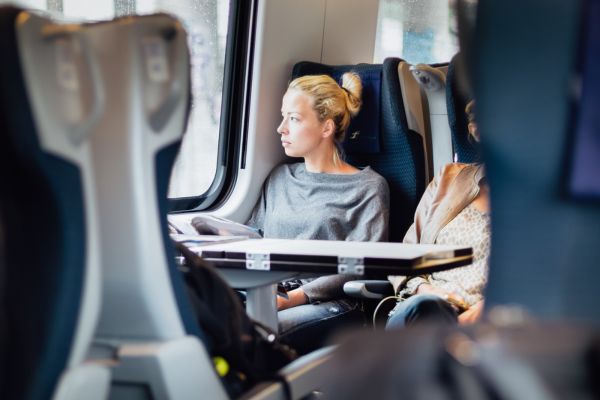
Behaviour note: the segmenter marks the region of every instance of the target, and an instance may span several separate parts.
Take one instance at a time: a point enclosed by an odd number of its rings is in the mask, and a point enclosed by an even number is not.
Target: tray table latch
[[[270,271],[270,255],[266,253],[246,253],[246,269],[251,270]]]
[[[363,258],[355,257],[338,257],[338,274],[347,274],[360,275],[364,275],[364,270],[365,270]]]

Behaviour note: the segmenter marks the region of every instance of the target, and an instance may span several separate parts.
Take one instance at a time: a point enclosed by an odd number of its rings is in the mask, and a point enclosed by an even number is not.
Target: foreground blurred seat
[[[419,400],[438,399],[442,400],[461,399],[474,400],[545,399],[587,399],[598,398],[597,377],[600,373],[600,331],[585,326],[571,326],[555,323],[536,323],[526,318],[516,310],[498,308],[492,312],[494,322],[468,327],[447,327],[431,325],[414,326],[396,331],[382,331],[366,333],[342,340],[331,367],[335,370],[343,370],[343,374],[331,379],[331,385],[326,388],[323,398],[357,400],[367,398],[386,400],[402,398]]]
[[[162,399],[189,399],[201,396],[217,399],[226,397],[202,341],[202,335],[193,318],[182,319],[178,310],[187,306],[188,302],[178,271],[167,267],[173,264],[174,257],[169,240],[166,220],[168,179],[187,121],[190,105],[190,64],[186,33],[178,21],[168,15],[149,15],[91,24],[78,31],[64,30],[55,35],[62,40],[79,42],[83,53],[90,56],[83,69],[90,75],[98,78],[98,88],[103,106],[96,116],[95,124],[88,126],[98,209],[102,260],[102,308],[91,354],[92,359],[112,365],[112,379],[110,395],[111,399],[149,398]]]
[[[84,363],[100,312],[100,269],[98,223],[94,199],[93,172],[87,127],[94,120],[91,112],[74,115],[72,100],[86,90],[88,111],[100,106],[97,92],[89,87],[72,87],[70,78],[59,73],[61,68],[74,69],[75,53],[70,43],[51,40],[52,22],[13,7],[0,7],[0,181],[2,185],[0,200],[0,221],[3,238],[1,272],[3,276],[2,299],[2,357],[1,397],[8,399],[103,399],[108,392],[109,369],[93,363]]]
[[[151,15],[90,24],[75,30],[68,26],[45,29],[53,35],[39,44],[38,51],[33,55],[31,77],[43,76],[45,50],[71,43],[83,59],[75,62],[76,76],[92,78],[70,83],[72,87],[83,87],[82,95],[86,100],[90,83],[101,106],[98,110],[91,108],[94,122],[84,125],[91,155],[101,243],[102,265],[102,309],[90,355],[91,359],[111,366],[112,379],[110,391],[110,399],[152,398],[161,399],[229,398],[216,372],[175,260],[167,225],[167,189],[170,173],[187,121],[190,108],[190,63],[185,32],[177,20],[165,15]],[[299,399],[322,381],[323,373],[315,371],[329,359],[325,350],[287,367],[279,381],[256,389],[258,398],[282,398],[288,393]],[[43,85],[36,95],[40,102],[48,101],[53,92]],[[43,29],[44,21],[32,18],[29,24]],[[72,103],[83,104],[82,112],[88,111],[87,101]],[[78,116],[76,109],[70,116]]]
[[[491,3],[481,8],[482,30],[476,37],[476,59],[470,60],[475,72],[474,85],[482,140],[482,148],[491,190],[492,218],[492,249],[490,261],[490,284],[486,296],[490,305],[516,302],[538,317],[573,319],[599,324],[598,292],[600,248],[600,195],[597,182],[600,156],[598,114],[598,98],[600,91],[597,74],[599,64],[598,33],[586,29],[600,25],[600,8],[595,0],[589,3],[584,14],[579,11],[588,2],[562,3],[540,3],[530,0],[519,2],[511,0],[515,7],[500,7]],[[584,170],[578,172],[597,192],[591,191],[585,200],[572,191],[575,161],[582,155],[573,151],[582,130],[594,138],[585,145],[593,155]],[[525,14],[535,9],[537,14],[528,26],[537,26],[536,34],[545,37],[543,45],[528,33],[532,29],[522,25]],[[584,94],[573,99],[565,89],[573,76],[578,76]],[[515,70],[513,61],[527,52],[535,52],[537,57],[522,59]],[[589,66],[586,74],[576,69],[584,62]],[[590,110],[586,122],[582,117],[583,110]]]
[[[592,140],[598,138],[597,100],[600,93],[600,83],[598,79],[600,2],[540,2],[535,0],[508,0],[503,2],[478,2],[476,48],[468,52],[474,73],[473,85],[478,103],[478,124],[483,133],[482,146],[490,187],[492,210],[492,244],[489,281],[486,293],[486,314],[489,321],[470,327],[444,328],[424,326],[354,339],[341,350],[337,368],[345,370],[330,393],[333,398],[360,398],[365,395],[383,399],[403,397],[414,399],[500,399],[599,398],[600,354],[600,310],[597,306],[600,250],[600,186],[596,180],[600,155],[597,140],[588,142],[586,150],[593,150],[583,171],[574,168],[582,154],[573,149],[580,149],[583,128]],[[583,92],[574,102],[565,89],[574,75],[580,77]],[[589,186],[582,192],[573,190],[573,179],[587,179]],[[580,43],[593,44],[588,52],[578,54],[584,47]],[[581,125],[586,110],[590,119]],[[351,373],[348,366],[359,365]],[[521,57],[535,52],[535,57]],[[589,30],[589,37],[580,36]],[[582,72],[575,68],[585,65]]]

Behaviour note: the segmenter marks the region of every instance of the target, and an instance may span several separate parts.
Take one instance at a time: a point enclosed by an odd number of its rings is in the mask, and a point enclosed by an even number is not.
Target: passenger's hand
[[[301,287],[287,292],[288,300],[282,296],[277,296],[276,300],[277,302],[277,310],[280,311],[289,308],[301,305],[308,303],[308,299]]]
[[[459,308],[464,304],[466,303],[463,297],[453,292],[449,292],[440,288],[439,288],[427,283],[425,283],[418,286],[416,293],[419,294],[431,294],[436,295],[440,297],[448,302],[456,308],[458,312],[463,311]]]
[[[472,324],[478,321],[481,317],[483,313],[484,305],[484,300],[480,300],[458,316],[459,324],[463,325]]]

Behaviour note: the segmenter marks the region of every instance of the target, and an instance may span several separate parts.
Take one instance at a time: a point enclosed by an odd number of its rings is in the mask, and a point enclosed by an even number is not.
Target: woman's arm
[[[305,304],[309,302],[307,297],[302,287],[300,287],[290,291],[287,293],[288,297],[287,299],[281,296],[277,296],[277,310],[280,311],[289,308]]]
[[[442,298],[461,311],[465,309],[468,305],[463,297],[454,292],[450,292],[434,286],[428,283],[424,283],[417,286],[416,294],[433,294],[438,296]]]
[[[458,316],[458,320],[460,325],[465,325],[474,323],[480,320],[483,314],[484,306],[484,300],[480,300]]]

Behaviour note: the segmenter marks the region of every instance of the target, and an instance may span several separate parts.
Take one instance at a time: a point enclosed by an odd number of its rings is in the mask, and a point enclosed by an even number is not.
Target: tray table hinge
[[[338,274],[347,274],[360,275],[364,275],[364,270],[365,270],[363,258],[355,257],[338,257]]]
[[[246,253],[246,270],[252,270],[269,271],[271,266],[270,259],[270,255],[266,253]]]

